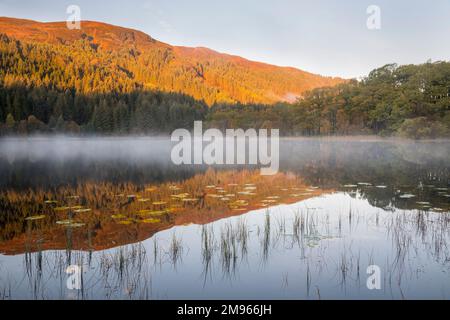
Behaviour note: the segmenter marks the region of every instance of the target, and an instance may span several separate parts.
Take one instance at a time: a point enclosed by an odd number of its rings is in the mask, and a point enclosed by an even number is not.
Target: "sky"
[[[81,19],[99,21],[140,30],[161,41],[174,45],[207,47],[220,52],[239,55],[248,59],[284,66],[290,66],[322,75],[349,78],[366,76],[372,69],[391,63],[406,64],[440,60],[450,60],[450,0],[241,0],[121,0],[0,0],[0,16],[32,19],[39,21],[65,21],[69,15],[65,12],[69,5],[78,5],[81,10]],[[369,29],[367,25],[368,19],[373,22],[374,12],[366,13],[370,5],[376,5],[380,10],[379,29]]]

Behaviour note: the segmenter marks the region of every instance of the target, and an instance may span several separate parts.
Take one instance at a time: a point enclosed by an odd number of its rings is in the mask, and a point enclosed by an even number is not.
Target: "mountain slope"
[[[59,68],[62,75],[54,78],[39,78],[33,74],[29,75],[30,70],[23,70],[22,76],[27,76],[28,85],[50,85],[62,89],[72,88],[83,93],[115,91],[116,92],[130,92],[137,89],[155,89],[168,92],[180,92],[205,101],[209,105],[218,102],[265,103],[269,104],[281,101],[293,101],[307,91],[318,87],[331,86],[344,82],[344,79],[324,77],[288,67],[279,67],[263,63],[250,61],[240,57],[219,53],[206,48],[193,48],[172,46],[156,40],[142,32],[98,22],[82,21],[82,30],[68,30],[65,22],[43,23],[28,20],[9,18],[0,18],[0,34],[5,34],[9,38],[21,41],[21,53],[27,59],[38,59],[44,56],[48,61],[48,68]],[[14,83],[16,75],[5,75],[5,84]],[[2,66],[3,71],[8,73],[8,69]]]

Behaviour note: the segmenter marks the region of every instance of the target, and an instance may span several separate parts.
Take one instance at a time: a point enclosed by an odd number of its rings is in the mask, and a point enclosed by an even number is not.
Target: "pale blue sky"
[[[366,75],[371,69],[393,62],[402,63],[422,63],[428,60],[450,60],[450,0],[305,0],[142,0],[117,1],[113,0],[0,0],[0,16],[8,16],[45,21],[65,21],[67,16],[66,9],[69,4],[80,5],[83,20],[95,20],[138,29],[161,41],[176,45],[203,46],[222,52],[240,55],[249,59],[285,66],[292,66],[312,72],[331,76],[354,77]],[[368,30],[366,26],[367,15],[366,8],[373,4],[381,7],[381,30]]]

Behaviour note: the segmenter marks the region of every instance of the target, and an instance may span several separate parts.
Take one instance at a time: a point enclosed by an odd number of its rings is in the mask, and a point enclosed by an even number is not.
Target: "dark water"
[[[209,175],[207,166],[174,166],[170,160],[171,143],[164,139],[131,138],[111,139],[12,139],[0,141],[0,188],[11,195],[2,198],[1,229],[4,254],[0,256],[0,298],[9,299],[179,299],[212,298],[305,299],[450,299],[450,214],[450,141],[419,142],[367,139],[284,139],[280,146],[280,171],[287,177],[296,176],[307,186],[300,201],[279,201],[263,208],[254,208],[237,215],[212,219],[205,224],[171,222],[141,238],[134,238],[123,243],[119,241],[100,250],[77,250],[68,242],[51,250],[36,250],[35,241],[43,241],[42,249],[56,231],[50,229],[41,239],[31,238],[29,248],[26,240],[31,222],[15,217],[19,205],[27,208],[42,208],[25,197],[32,191],[60,193],[58,187],[76,187],[87,183],[120,185],[128,183],[143,188],[150,184],[157,186],[168,181],[181,184],[197,175]],[[68,290],[66,268],[70,265],[83,266],[81,290]],[[380,271],[380,289],[368,290],[368,266],[377,266]],[[241,167],[215,167],[217,171],[250,169]],[[96,229],[97,235],[110,227],[103,221]],[[73,232],[70,227],[64,230],[67,240]],[[268,191],[279,197],[267,182]],[[189,215],[198,210],[195,206],[189,209]],[[33,225],[33,232],[39,232],[39,228]]]

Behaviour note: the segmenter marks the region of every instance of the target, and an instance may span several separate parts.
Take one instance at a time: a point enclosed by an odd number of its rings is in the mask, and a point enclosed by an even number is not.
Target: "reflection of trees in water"
[[[312,182],[323,185],[329,184],[333,186],[340,185],[347,183],[366,182],[403,185],[410,184],[416,185],[419,180],[429,178],[436,179],[442,183],[447,183],[449,178],[449,169],[450,143],[426,143],[420,148],[414,143],[364,142],[321,142],[315,141],[301,143],[293,142],[287,142],[281,146],[282,159],[281,166],[284,170],[292,170]]]
[[[373,187],[362,187],[358,188],[359,193],[375,206],[384,208],[391,207],[410,209],[417,207],[415,201],[428,201],[436,206],[448,208],[448,199],[437,193],[433,187],[425,187],[429,185],[445,187],[450,187],[450,142],[391,142],[327,141],[307,140],[302,143],[294,142],[287,142],[282,145],[282,158],[281,167],[285,170],[290,170],[296,173],[312,185],[316,185],[326,188],[336,188],[349,191],[342,187],[347,184],[355,184],[359,182],[371,183]],[[412,192],[417,196],[412,202],[396,197],[397,190],[404,192]],[[388,187],[384,189],[374,187],[378,185],[382,185]]]
[[[290,174],[279,173],[273,176],[261,176],[258,170],[250,171],[217,171],[212,169],[204,173],[196,175],[179,183],[170,182],[141,186],[131,183],[89,182],[81,183],[73,187],[69,185],[50,190],[42,189],[18,190],[13,189],[0,191],[0,208],[4,214],[0,216],[0,252],[11,254],[23,251],[25,246],[31,246],[30,250],[51,249],[99,250],[144,240],[156,232],[177,225],[189,223],[206,223],[225,217],[242,214],[254,209],[285,203],[291,203],[322,194],[323,190],[318,189],[310,190],[296,177]],[[175,254],[174,261],[179,256]]]
[[[33,162],[26,160],[17,160],[10,164],[5,160],[0,159],[0,188],[12,188],[19,189],[38,188],[53,189],[62,186],[75,186],[86,181],[121,183],[132,182],[137,185],[142,185],[150,183],[159,183],[167,181],[179,181],[190,178],[197,173],[206,171],[206,167],[198,167],[182,166],[176,166],[169,163],[151,163],[127,161],[86,161],[81,158],[79,159],[61,162],[56,162],[45,160]]]

